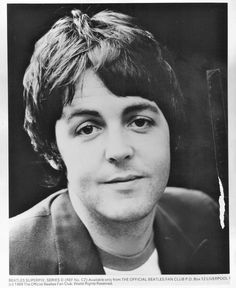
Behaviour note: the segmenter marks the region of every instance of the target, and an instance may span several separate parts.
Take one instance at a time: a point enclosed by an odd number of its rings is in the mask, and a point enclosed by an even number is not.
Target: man
[[[178,188],[167,187],[170,169],[171,153],[174,146],[178,120],[181,120],[183,99],[174,72],[168,63],[164,60],[158,43],[150,33],[139,28],[129,16],[109,11],[103,11],[90,18],[78,10],[73,10],[72,15],[58,20],[48,32],[37,43],[29,66],[25,74],[24,81],[26,107],[25,116],[25,128],[36,151],[42,155],[53,168],[65,174],[68,182],[68,188],[52,195],[31,209],[11,219],[10,250],[10,273],[14,275],[49,274],[152,274],[224,273],[228,271],[219,222],[217,205],[207,196],[201,192]]]

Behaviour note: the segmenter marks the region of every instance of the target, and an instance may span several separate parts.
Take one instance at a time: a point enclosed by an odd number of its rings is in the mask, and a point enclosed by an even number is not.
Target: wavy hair
[[[174,71],[163,58],[160,46],[151,33],[142,29],[135,24],[134,19],[126,15],[107,10],[97,13],[92,18],[78,10],[72,10],[70,16],[59,19],[43,37],[36,42],[33,54],[23,79],[25,106],[26,104],[24,127],[30,137],[34,149],[49,162],[52,160],[62,168],[63,164],[55,141],[55,123],[61,116],[63,106],[71,103],[74,96],[76,82],[87,69],[93,69],[111,92],[118,96],[135,95],[154,100],[162,111],[170,127],[171,137],[175,134],[177,121],[181,116],[183,98]]]

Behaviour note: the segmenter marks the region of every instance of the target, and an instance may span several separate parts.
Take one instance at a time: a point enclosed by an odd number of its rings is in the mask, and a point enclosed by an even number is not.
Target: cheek
[[[69,166],[68,164],[67,168],[67,173],[68,187],[69,185],[71,191],[73,191],[80,197],[85,197],[85,195],[88,195],[87,191],[92,191],[94,186],[94,174],[95,172],[90,166],[86,165],[82,166],[84,165],[81,163],[75,164]]]
[[[168,167],[170,163],[170,150],[169,135],[168,130],[166,131],[161,132],[163,133],[156,133],[151,139],[147,139],[146,143],[143,143],[142,150],[145,155],[143,158],[146,163],[152,165],[154,169],[157,169],[163,166],[163,169],[166,165]]]
[[[166,184],[168,180],[169,176],[170,166],[170,154],[169,135],[168,133],[164,133],[156,137],[152,139],[154,140],[147,143],[146,142],[146,147],[148,147],[148,149],[146,148],[143,155],[143,161],[144,165],[150,173],[152,176],[152,181],[155,182],[159,182],[161,186]]]
[[[98,149],[94,149],[94,147],[90,147],[90,145],[81,145],[76,141],[70,141],[69,145],[64,145],[63,147],[61,146],[59,150],[63,159],[64,162],[67,169],[67,173],[70,174],[86,174],[90,172],[92,173],[96,171],[97,167],[100,162],[99,158],[101,153],[99,153]]]
[[[68,184],[73,187],[77,190],[84,190],[88,189],[89,186],[91,186],[92,180],[93,175],[95,175],[95,158],[90,153],[90,156],[77,147],[70,147],[70,149],[65,151],[61,150],[61,154],[65,165],[66,167]]]
[[[163,148],[158,150],[160,151],[156,152],[155,166],[156,165],[155,169],[158,171],[160,178],[161,176],[163,180],[167,182],[168,178],[169,178],[170,166],[170,147],[168,142],[168,145],[163,146],[161,147]]]
[[[65,157],[64,160],[65,166],[66,164],[67,174],[68,180],[76,180],[76,179],[84,183],[89,181],[88,180],[95,174],[96,169],[94,168],[96,167],[95,163],[95,159],[93,158],[91,154],[88,158],[87,155],[79,153],[78,154],[74,153],[68,157]]]
[[[167,183],[169,177],[170,167],[170,155],[169,151],[164,151],[167,153],[162,154],[162,157],[157,157],[159,158],[155,160],[157,161],[155,162],[153,167],[154,175],[158,175],[155,177],[162,182],[165,183]]]

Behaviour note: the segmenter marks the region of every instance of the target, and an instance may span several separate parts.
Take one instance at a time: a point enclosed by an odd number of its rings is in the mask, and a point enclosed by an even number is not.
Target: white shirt
[[[161,274],[160,268],[158,264],[158,255],[157,250],[156,248],[146,262],[139,267],[133,270],[125,271],[116,270],[105,267],[103,267],[107,275],[136,275],[134,274],[143,275],[151,275],[155,274],[156,275]]]

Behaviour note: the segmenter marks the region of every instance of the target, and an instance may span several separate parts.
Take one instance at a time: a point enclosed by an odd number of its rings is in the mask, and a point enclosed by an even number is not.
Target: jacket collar
[[[89,233],[84,225],[77,215],[73,207],[69,198],[68,193],[63,193],[58,197],[56,198],[51,207],[52,219],[55,236],[55,242],[58,258],[58,274],[76,274],[80,275],[97,274],[105,274],[97,249],[91,238]],[[197,248],[194,248],[193,244],[185,237],[183,232],[180,228],[166,212],[164,209],[159,206],[158,207],[154,224],[155,238],[155,243],[158,251],[160,268],[163,274],[185,274],[191,262],[194,262],[199,251],[204,247],[207,240],[204,239]]]
[[[93,274],[105,274],[103,267],[101,262],[96,248],[86,228],[82,222],[77,215],[70,201],[68,193],[63,193],[58,197],[57,197],[53,203],[51,208],[52,218],[55,236],[55,243],[57,251],[58,259],[58,274],[76,274],[80,275]]]

